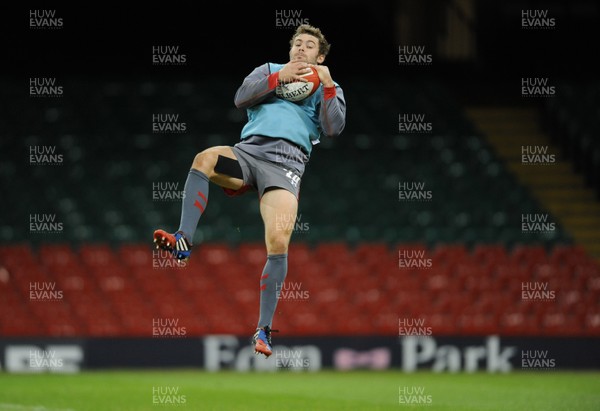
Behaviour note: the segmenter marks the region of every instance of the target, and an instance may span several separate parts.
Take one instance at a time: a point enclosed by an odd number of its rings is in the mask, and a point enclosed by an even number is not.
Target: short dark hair
[[[319,28],[313,26],[308,24],[303,24],[298,26],[295,32],[290,41],[290,46],[292,46],[295,39],[298,35],[303,34],[308,34],[313,36],[317,38],[319,42],[319,55],[327,56],[330,50],[331,45],[329,44],[324,35]]]

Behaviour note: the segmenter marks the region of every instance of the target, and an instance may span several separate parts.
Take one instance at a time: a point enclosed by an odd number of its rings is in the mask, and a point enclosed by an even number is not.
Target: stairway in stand
[[[543,133],[539,125],[537,109],[528,107],[475,107],[467,109],[467,114],[479,130],[486,135],[488,142],[522,184],[527,185],[535,197],[560,225],[565,229],[578,245],[582,246],[596,261],[600,262],[600,202],[597,201],[593,190],[585,185],[583,176],[574,172],[572,164],[563,160],[559,149],[551,143],[547,135]]]

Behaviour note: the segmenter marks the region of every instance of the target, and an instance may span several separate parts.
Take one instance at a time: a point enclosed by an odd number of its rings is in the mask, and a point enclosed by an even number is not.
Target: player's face
[[[313,64],[319,64],[323,62],[325,56],[319,55],[319,43],[317,38],[308,34],[299,34],[294,40],[290,52],[290,61],[304,61]]]

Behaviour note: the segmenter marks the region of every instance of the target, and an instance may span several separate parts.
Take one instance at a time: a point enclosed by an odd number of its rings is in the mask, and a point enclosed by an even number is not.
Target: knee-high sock
[[[282,285],[287,274],[287,254],[277,254],[268,256],[260,281],[260,314],[257,328],[268,326],[271,327]]]
[[[190,243],[193,242],[193,237],[195,233],[199,220],[207,205],[209,190],[209,178],[203,172],[193,169],[191,169],[187,177],[184,188],[184,198],[182,204],[182,209],[179,230],[183,232]]]

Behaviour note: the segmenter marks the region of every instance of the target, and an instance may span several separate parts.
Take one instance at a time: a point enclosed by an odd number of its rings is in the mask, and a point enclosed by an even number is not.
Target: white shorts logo
[[[292,172],[293,171],[288,171],[284,169],[284,171],[287,171],[286,177],[290,179],[290,184],[291,182],[292,186],[297,187],[299,182],[300,182],[300,177]]]

